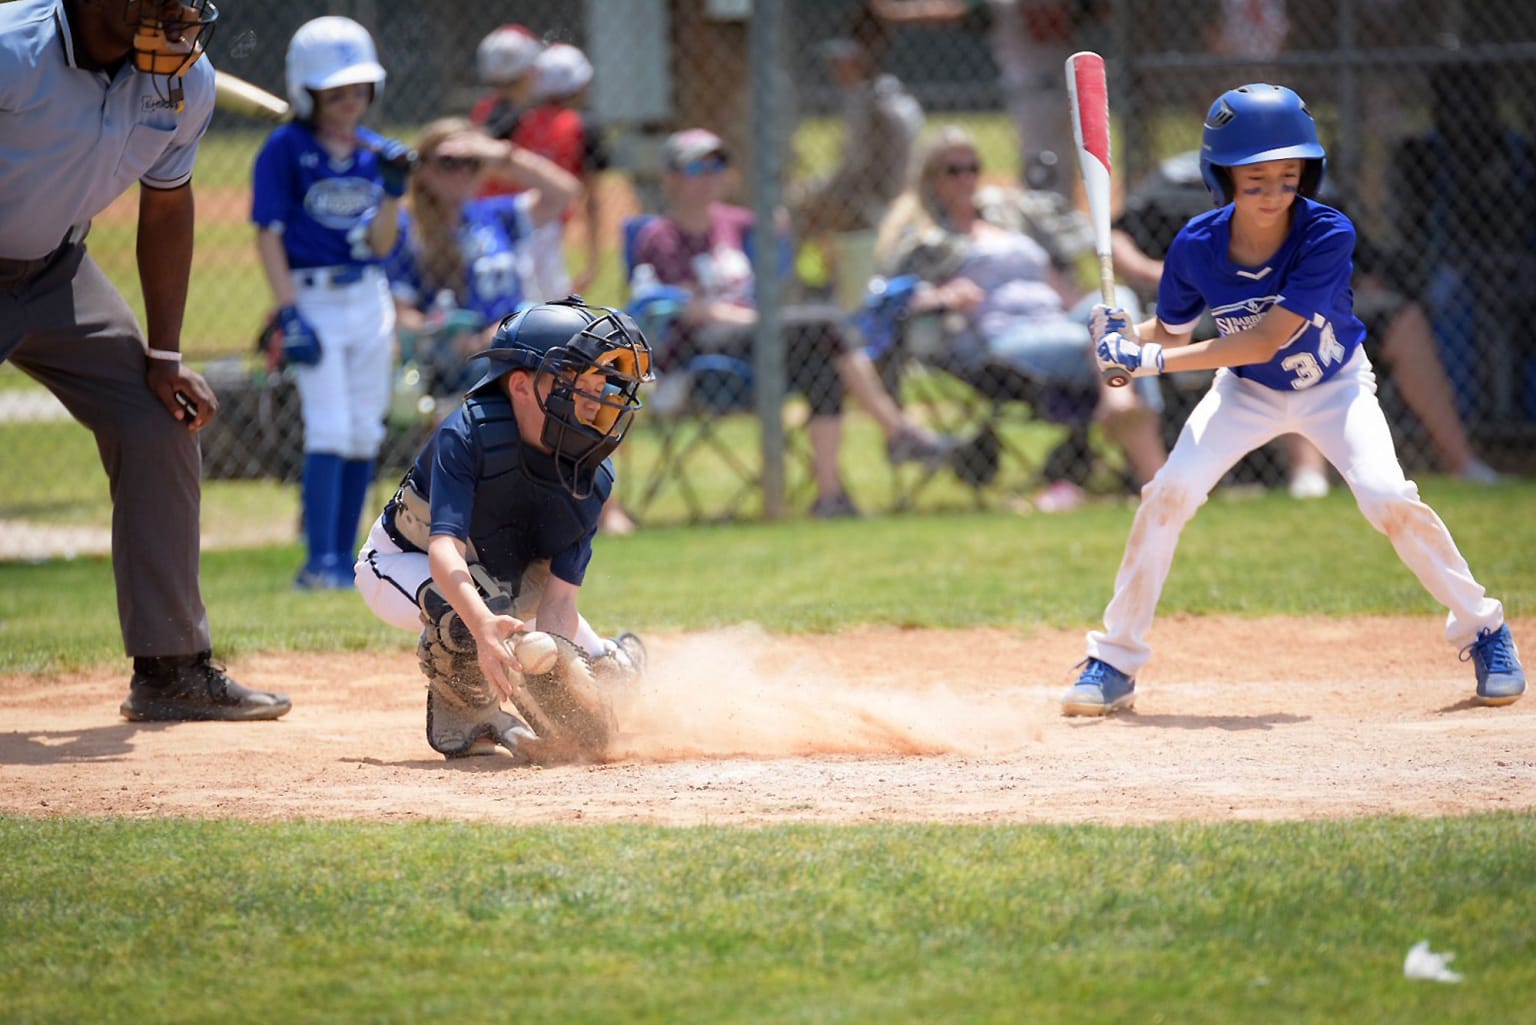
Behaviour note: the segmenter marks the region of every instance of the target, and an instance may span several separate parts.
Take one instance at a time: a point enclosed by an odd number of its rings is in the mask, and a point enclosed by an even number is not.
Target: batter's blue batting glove
[[[392,139],[384,139],[377,149],[382,186],[386,195],[398,199],[404,195],[409,177],[417,163],[417,153],[403,141]]]
[[[1164,369],[1163,346],[1157,343],[1149,342],[1141,345],[1117,333],[1111,332],[1098,341],[1095,352],[1100,372],[1121,370],[1133,377],[1153,376],[1162,373]]]
[[[1126,310],[1119,307],[1113,307],[1100,302],[1092,308],[1089,319],[1089,325],[1091,336],[1096,343],[1100,341],[1108,334],[1115,333],[1134,341],[1137,337],[1134,327]]]
[[[279,308],[278,321],[282,336],[282,347],[283,357],[286,362],[297,365],[313,365],[318,363],[321,357],[321,344],[315,331],[292,304]]]

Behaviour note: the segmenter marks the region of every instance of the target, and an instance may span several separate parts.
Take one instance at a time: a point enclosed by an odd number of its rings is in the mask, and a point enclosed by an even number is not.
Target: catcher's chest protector
[[[531,562],[551,559],[590,533],[612,488],[612,474],[606,463],[599,471],[592,493],[585,499],[576,499],[559,482],[552,456],[527,447],[520,437],[510,401],[500,394],[471,397],[466,403],[471,435],[480,458],[480,470],[470,527],[470,538],[481,561],[499,580],[519,580]]]

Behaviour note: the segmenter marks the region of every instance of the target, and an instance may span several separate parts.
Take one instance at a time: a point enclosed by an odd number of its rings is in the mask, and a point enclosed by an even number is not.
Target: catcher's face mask
[[[134,66],[138,71],[167,78],[167,97],[180,106],[182,102],[180,78],[204,53],[219,15],[217,7],[209,0],[194,0],[190,3],[156,0],[128,0],[127,21],[135,26],[134,45]]]
[[[631,332],[619,315],[611,312],[593,322],[567,344],[548,350],[535,374],[536,393],[545,417],[541,441],[554,455],[562,484],[575,496],[582,499],[591,493],[595,471],[621,442],[642,403],[638,395],[640,384],[651,379],[651,356],[648,345],[638,331]]]

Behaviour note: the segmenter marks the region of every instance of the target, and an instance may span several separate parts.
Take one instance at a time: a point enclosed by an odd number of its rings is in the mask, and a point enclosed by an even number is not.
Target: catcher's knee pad
[[[418,591],[416,597],[425,633],[429,636],[432,644],[449,652],[474,654],[475,644],[472,632],[442,593],[435,582],[429,578]],[[480,565],[470,564],[470,573],[488,608],[497,615],[510,615],[514,597]]]

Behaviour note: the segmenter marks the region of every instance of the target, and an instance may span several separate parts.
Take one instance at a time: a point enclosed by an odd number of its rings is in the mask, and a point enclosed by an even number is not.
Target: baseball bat
[[[243,79],[216,69],[216,108],[264,120],[281,121],[289,116],[289,106],[287,102]]]
[[[1091,220],[1103,302],[1114,307],[1116,292],[1111,247],[1111,180],[1112,172],[1106,71],[1103,56],[1090,51],[1081,51],[1070,56],[1064,65],[1078,167],[1083,181]],[[1131,379],[1124,370],[1116,368],[1102,371],[1104,379],[1111,387],[1122,387]]]

